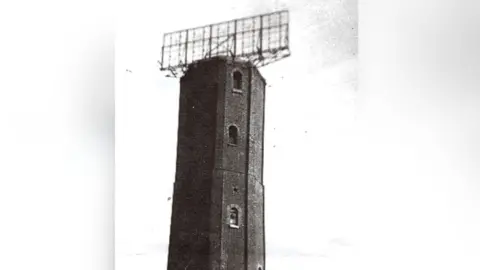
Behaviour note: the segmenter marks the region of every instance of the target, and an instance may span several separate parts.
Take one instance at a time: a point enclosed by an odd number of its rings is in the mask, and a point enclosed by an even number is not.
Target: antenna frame
[[[181,74],[184,74],[187,68],[193,63],[203,60],[216,57],[225,57],[244,61],[248,61],[258,68],[265,66],[290,56],[289,39],[289,10],[279,10],[279,11],[241,18],[172,32],[165,33],[163,39],[161,60],[158,61],[161,71],[169,71],[170,75],[166,77],[177,77]],[[195,37],[201,33],[201,38]],[[272,24],[272,17],[274,21]]]

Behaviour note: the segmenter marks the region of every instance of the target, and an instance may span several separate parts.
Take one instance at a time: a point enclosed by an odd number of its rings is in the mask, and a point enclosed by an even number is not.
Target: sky
[[[478,113],[479,103],[478,94],[466,91],[451,91],[454,82],[444,78],[444,88],[433,89],[427,85],[429,78],[418,76],[416,83],[399,85],[389,82],[381,69],[363,70],[358,63],[376,64],[369,56],[369,47],[358,46],[357,1],[343,1],[192,1],[180,0],[167,2],[142,0],[122,4],[116,40],[116,72],[115,121],[116,181],[115,185],[116,267],[120,269],[164,269],[166,265],[171,208],[171,200],[175,168],[179,81],[165,76],[158,68],[163,33],[286,8],[290,10],[290,37],[291,57],[260,69],[268,84],[266,106],[264,182],[265,187],[267,266],[272,269],[441,269],[478,269],[480,265],[476,258],[480,250],[479,173]],[[436,76],[457,70],[451,62],[429,67]],[[435,56],[433,50],[417,51],[419,63]],[[360,28],[369,26],[368,15],[361,19]],[[411,67],[410,72],[420,71],[424,66],[420,64]],[[395,54],[394,48],[385,48],[385,53]],[[406,64],[399,58],[392,66]],[[387,34],[378,36],[384,39],[395,38]],[[362,74],[363,81],[357,81],[357,73]]]

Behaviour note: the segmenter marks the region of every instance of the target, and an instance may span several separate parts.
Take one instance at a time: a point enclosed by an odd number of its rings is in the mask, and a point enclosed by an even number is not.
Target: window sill
[[[230,228],[239,229],[239,227],[240,226],[236,225],[229,224],[229,226]]]
[[[233,88],[233,93],[239,94],[243,94],[243,90],[239,89]]]

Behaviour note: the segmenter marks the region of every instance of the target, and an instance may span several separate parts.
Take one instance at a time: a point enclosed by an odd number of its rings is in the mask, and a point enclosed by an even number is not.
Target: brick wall
[[[181,81],[180,106],[177,157],[177,169],[173,202],[168,269],[193,269],[258,269],[259,264],[265,269],[263,193],[263,139],[265,88],[265,82],[258,71],[247,64],[228,61],[224,59],[210,59],[191,66]],[[229,214],[228,209],[233,205],[240,210],[239,228],[231,228],[228,223]],[[233,90],[233,71],[239,71],[243,74],[242,79],[243,88],[241,92]],[[228,145],[229,125],[234,125],[238,130],[238,141],[236,145]]]

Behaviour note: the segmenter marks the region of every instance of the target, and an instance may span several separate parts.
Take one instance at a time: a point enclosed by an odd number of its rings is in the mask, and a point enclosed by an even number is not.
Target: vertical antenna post
[[[209,38],[209,53],[208,51],[209,57],[211,57],[212,45],[212,35],[213,29],[212,31],[213,25],[210,25],[209,29],[210,33]]]
[[[263,16],[260,16],[260,31],[259,35],[260,41],[260,52],[264,51],[263,50]]]
[[[235,20],[234,23],[234,51],[233,56],[235,59],[236,54],[237,44],[237,20]]]
[[[186,30],[186,34],[185,49],[185,64],[189,63],[188,62],[188,44],[189,30]]]

